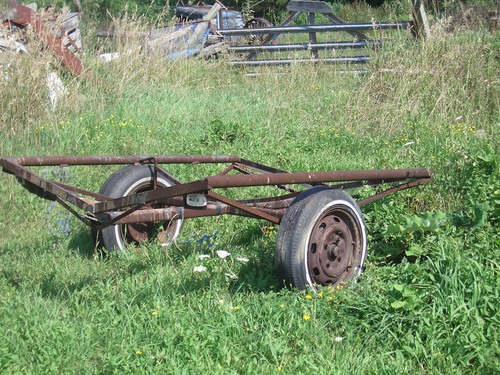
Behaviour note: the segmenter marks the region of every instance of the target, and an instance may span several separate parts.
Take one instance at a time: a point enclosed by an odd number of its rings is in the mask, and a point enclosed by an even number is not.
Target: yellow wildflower
[[[313,297],[312,296],[308,294],[308,295],[305,296],[306,301],[307,300],[311,300]]]
[[[309,321],[311,318],[311,316],[309,315],[303,315],[303,320],[305,321]]]

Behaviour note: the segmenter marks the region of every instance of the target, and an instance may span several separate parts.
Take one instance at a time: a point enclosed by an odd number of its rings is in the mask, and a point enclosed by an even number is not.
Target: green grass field
[[[45,52],[18,55],[2,68],[0,110],[0,156],[29,155],[232,154],[289,171],[308,171],[426,167],[435,170],[434,183],[395,194],[362,208],[370,237],[365,271],[358,282],[345,288],[322,288],[317,295],[282,288],[273,270],[277,227],[259,220],[225,216],[187,221],[177,242],[166,248],[155,242],[104,258],[97,256],[89,229],[62,209],[27,192],[9,174],[0,175],[0,328],[0,373],[5,374],[83,373],[110,374],[142,373],[191,374],[313,374],[495,374],[500,372],[499,262],[500,258],[500,192],[499,111],[500,33],[480,28],[445,32],[436,18],[432,40],[416,42],[401,33],[373,57],[366,75],[339,74],[330,66],[299,66],[259,69],[257,77],[227,66],[223,59],[216,61],[168,61],[135,52],[111,64],[99,63],[90,51],[82,57],[93,77],[79,80],[54,67],[55,59]],[[63,181],[96,191],[117,167],[70,167]],[[50,109],[45,79],[47,73],[57,70],[69,91],[54,110]],[[172,166],[171,172],[185,183],[215,171],[211,166]],[[37,172],[56,179],[60,170],[46,168]],[[216,253],[221,249],[231,254],[222,260]],[[196,266],[207,267],[204,272],[193,272]],[[0,61],[13,57],[3,53]]]

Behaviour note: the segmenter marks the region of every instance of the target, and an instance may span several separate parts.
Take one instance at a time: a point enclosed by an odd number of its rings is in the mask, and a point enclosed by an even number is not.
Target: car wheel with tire
[[[138,244],[150,241],[157,238],[163,246],[174,240],[179,235],[184,221],[180,219],[163,223],[151,223],[119,224],[113,225],[100,230],[95,237],[98,242],[98,246],[103,247],[108,251],[125,250],[128,245],[133,244]],[[98,193],[112,198],[116,198],[152,190],[154,186],[154,168],[149,165],[132,165],[119,170],[109,177]],[[157,179],[157,188],[172,186],[175,183],[163,175],[158,174]],[[156,204],[158,205],[149,205],[144,208],[154,208],[165,207],[165,205]]]
[[[316,187],[305,191],[296,197],[285,213],[281,221],[278,233],[276,252],[276,266],[279,277],[284,281],[285,285],[303,290],[309,288],[316,292],[317,286],[341,285],[358,277],[362,271],[367,249],[367,236],[365,223],[359,207],[350,195],[341,190],[322,187]]]

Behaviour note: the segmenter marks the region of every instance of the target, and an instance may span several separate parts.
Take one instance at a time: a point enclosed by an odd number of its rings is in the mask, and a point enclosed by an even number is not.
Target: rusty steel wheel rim
[[[313,284],[325,286],[332,285],[338,285],[344,280],[350,279],[358,269],[361,261],[362,253],[362,240],[361,231],[357,222],[355,213],[347,207],[335,206],[321,215],[316,222],[312,230],[307,249],[307,267]]]
[[[158,223],[135,223],[133,224],[123,224],[121,229],[124,240],[127,243],[139,243],[148,242],[155,238],[156,238],[163,244],[168,242],[169,238],[173,238],[175,235],[176,229],[175,225],[171,225],[171,223],[163,223],[159,225]],[[140,193],[153,190],[153,185],[148,182],[147,184],[136,187],[130,194]],[[155,205],[144,205],[143,209],[152,209],[164,207],[165,206],[159,204]]]

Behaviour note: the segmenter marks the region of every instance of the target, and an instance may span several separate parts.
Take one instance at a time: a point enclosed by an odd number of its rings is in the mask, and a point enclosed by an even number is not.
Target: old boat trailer
[[[109,251],[125,249],[127,245],[157,239],[164,245],[178,237],[184,219],[228,214],[262,219],[279,225],[275,257],[278,274],[285,284],[300,289],[311,288],[315,291],[317,286],[337,285],[356,278],[361,273],[367,250],[367,233],[360,207],[395,192],[432,182],[431,172],[425,169],[363,170],[290,173],[231,155],[167,155],[163,156],[54,156],[8,157],[0,159],[0,165],[6,173],[13,174],[26,189],[42,198],[58,202],[80,220],[92,228],[96,243]],[[127,165],[109,177],[98,193],[39,176],[27,167],[49,167]],[[182,183],[161,166],[172,164],[227,164],[220,172],[198,180]],[[258,187],[273,186],[282,192],[275,196],[232,199],[214,190],[241,187]],[[384,186],[372,196],[357,201],[344,191],[367,186]]]

